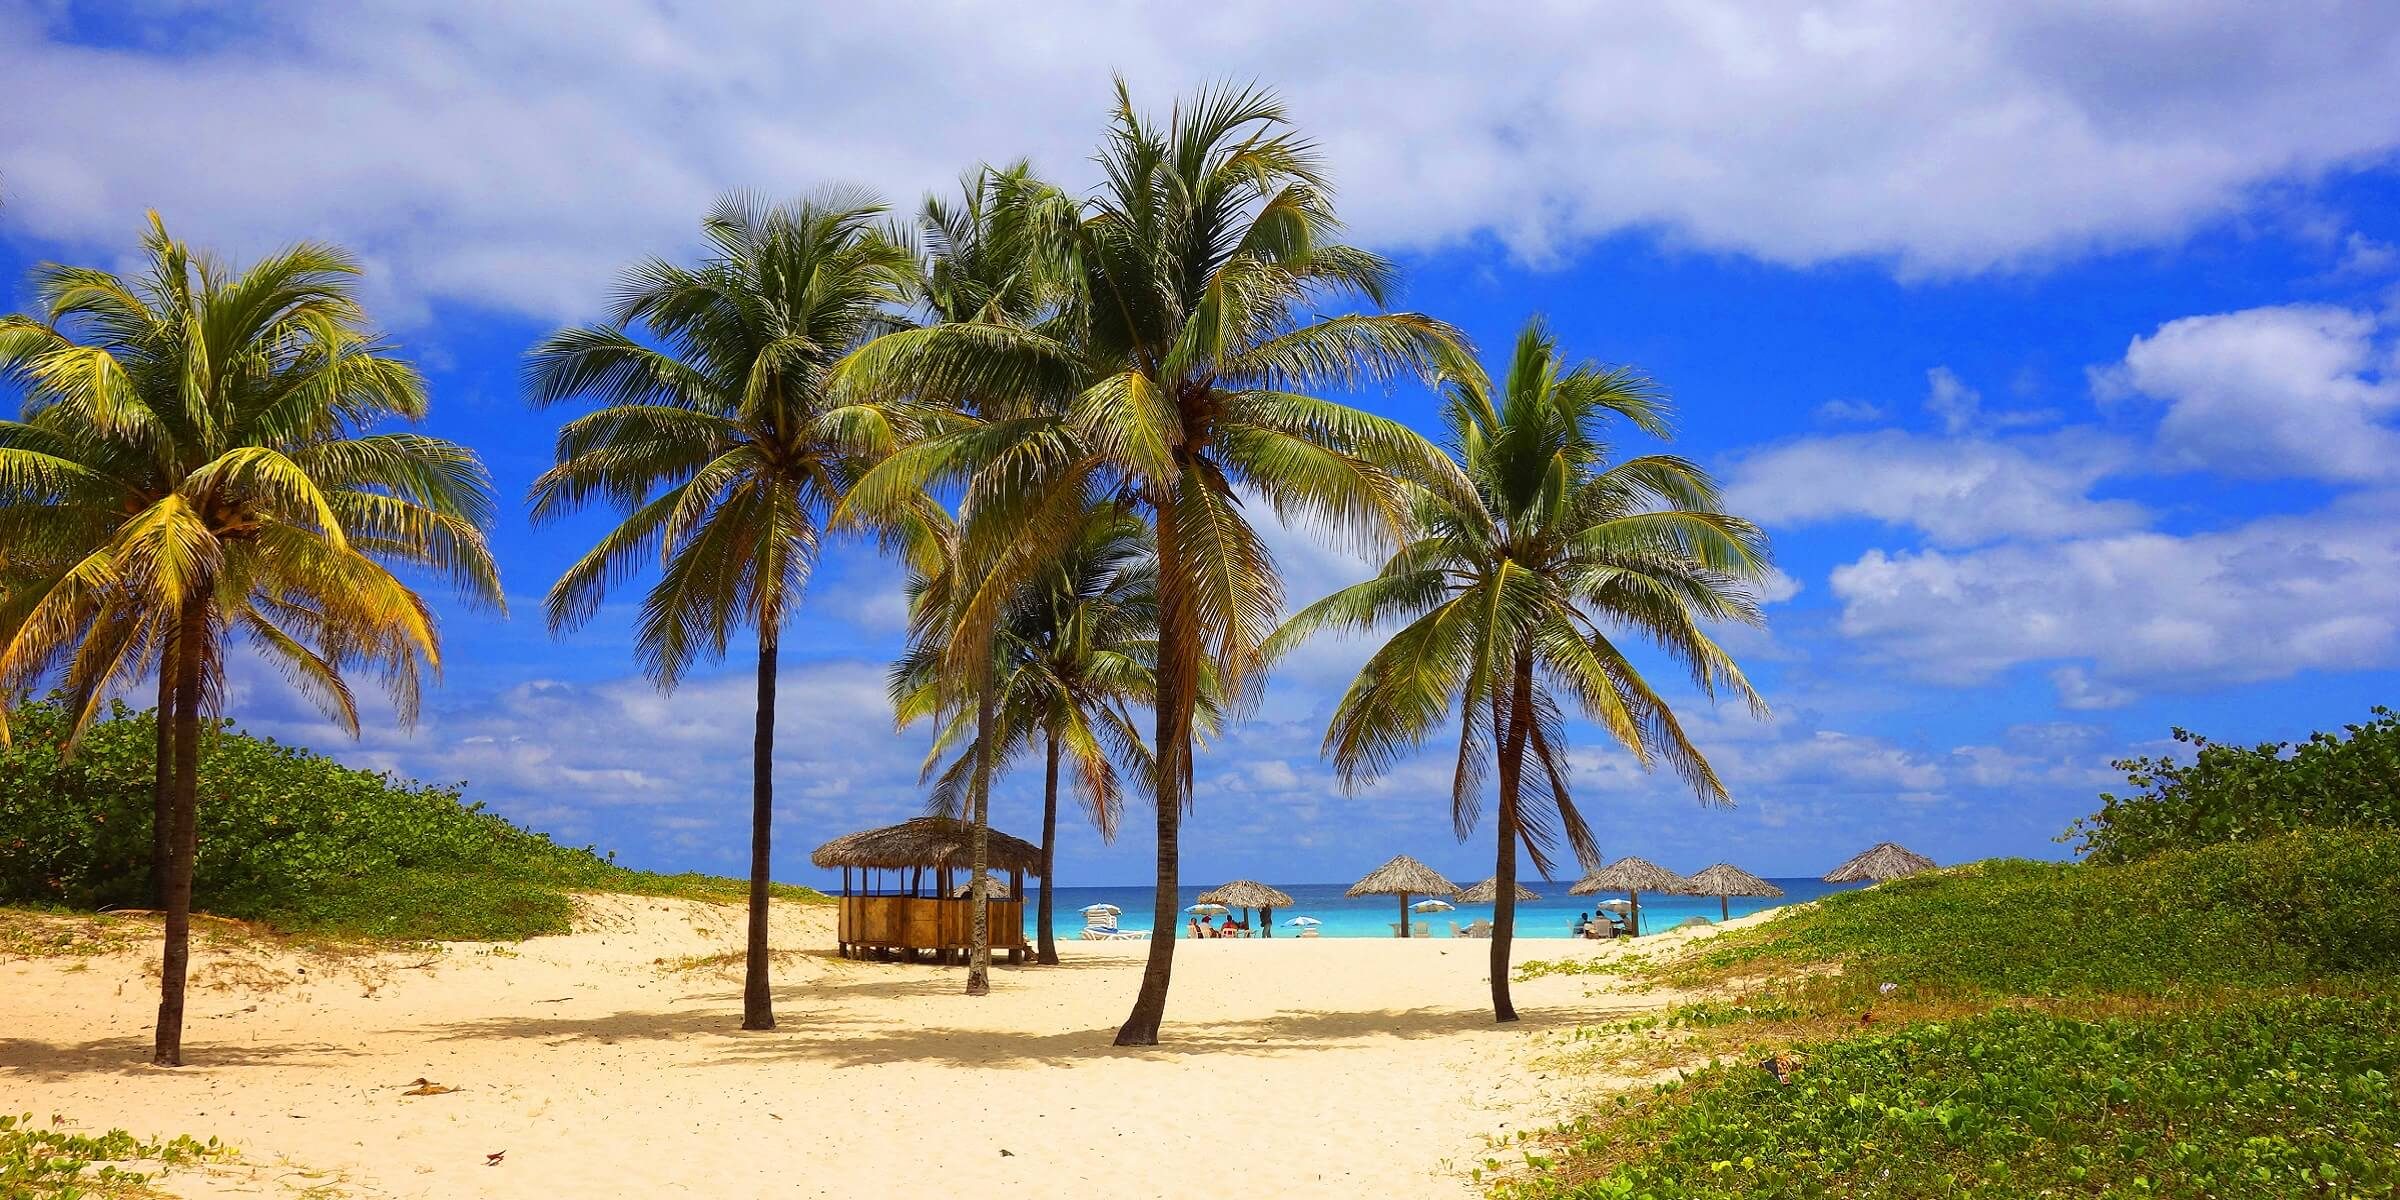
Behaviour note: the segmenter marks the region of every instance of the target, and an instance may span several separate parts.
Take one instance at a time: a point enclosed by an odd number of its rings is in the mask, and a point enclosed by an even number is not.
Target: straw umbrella
[[[1199,898],[1199,903],[1216,903],[1244,910],[1244,922],[1248,922],[1250,909],[1260,909],[1263,936],[1271,937],[1274,908],[1291,906],[1296,902],[1291,895],[1273,887],[1251,880],[1237,880],[1203,893]]]
[[[1730,920],[1729,897],[1734,896],[1774,898],[1785,894],[1781,888],[1761,878],[1730,864],[1718,863],[1690,877],[1691,895],[1717,895],[1721,902],[1721,919]]]
[[[1379,894],[1396,894],[1399,902],[1399,937],[1411,937],[1409,904],[1411,896],[1454,896],[1458,890],[1453,883],[1418,860],[1402,853],[1350,887],[1344,895],[1351,897]]]
[[[1823,877],[1823,882],[1840,883],[1864,881],[1881,882],[1932,869],[1937,865],[1934,861],[1887,840],[1848,860]]]
[[[1626,891],[1631,901],[1630,932],[1638,936],[1640,929],[1639,893],[1643,890],[1667,893],[1687,892],[1691,884],[1683,877],[1638,857],[1628,856],[1593,873],[1570,888],[1570,895],[1585,895],[1610,891]]]
[[[1489,904],[1495,902],[1498,896],[1497,877],[1492,877],[1461,892],[1456,898],[1459,904]],[[1521,885],[1516,886],[1515,895],[1518,901],[1535,901],[1541,898],[1538,894]]]

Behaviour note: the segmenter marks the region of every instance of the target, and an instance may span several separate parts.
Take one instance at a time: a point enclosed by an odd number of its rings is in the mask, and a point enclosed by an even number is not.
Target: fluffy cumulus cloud
[[[1873,551],[1831,573],[1831,590],[1841,603],[1839,631],[1904,670],[1949,683],[1976,683],[2019,663],[2060,663],[2052,679],[2069,708],[2105,708],[2127,701],[2129,687],[2194,686],[2280,678],[2305,670],[2373,669],[2400,664],[2400,619],[2389,599],[2400,592],[2400,495],[2373,493],[2350,497],[2316,513],[2269,517],[2191,535],[2138,532],[1972,550]]]
[[[1731,509],[1772,526],[1790,526],[1857,517],[1914,529],[1943,545],[1964,545],[2011,537],[2059,537],[2138,527],[2145,519],[2142,507],[2129,501],[2092,498],[2094,484],[2127,464],[2131,448],[2120,439],[2087,428],[2014,438],[1948,437],[1893,429],[1801,439],[1739,456],[1728,475],[1727,502]]]
[[[2346,482],[2385,480],[2400,472],[2400,377],[2390,353],[2389,336],[2372,314],[2319,305],[2289,305],[2178,319],[2133,340],[2121,361],[2093,372],[2095,389],[2103,399],[2141,397],[2163,404],[2157,440],[2173,465],[2250,477],[2294,476]]]
[[[2336,4],[2308,17],[2241,3],[1917,6],[1854,2],[1770,9],[1727,4],[1516,7],[1504,21],[1469,6],[1233,3],[1195,11],[1093,3],[1040,10],[972,3],[902,22],[879,6],[752,3],[682,13],[639,0],[494,5],[142,6],[117,12],[0,0],[0,110],[33,117],[0,124],[12,224],[44,239],[84,246],[122,246],[144,207],[159,206],[188,234],[245,254],[301,234],[352,243],[402,297],[455,299],[551,316],[587,313],[624,260],[690,245],[695,216],[715,193],[740,185],[780,193],[841,179],[910,199],[975,161],[1024,154],[1071,182],[1086,182],[1114,68],[1152,105],[1212,78],[1255,78],[1281,87],[1335,165],[1359,234],[1382,245],[1428,246],[1491,235],[1533,261],[1569,252],[1579,240],[1629,228],[1790,265],[1869,256],[1913,273],[1961,273],[2170,237],[2247,210],[2263,185],[2311,179],[2388,153],[2400,139],[2400,9]]]

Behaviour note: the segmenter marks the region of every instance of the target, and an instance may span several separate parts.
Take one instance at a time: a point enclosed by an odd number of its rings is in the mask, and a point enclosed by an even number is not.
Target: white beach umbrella
[[[1449,901],[1438,899],[1428,899],[1411,904],[1411,910],[1420,913],[1426,913],[1448,911],[1453,911],[1456,906]]]
[[[1320,919],[1307,916],[1296,916],[1283,923],[1287,926],[1309,927],[1321,925]]]
[[[1193,905],[1185,910],[1187,913],[1203,915],[1221,915],[1230,911],[1225,905],[1212,903],[1202,903]]]
[[[1098,903],[1087,906],[1078,911],[1086,914],[1103,913],[1114,915],[1121,914],[1122,909],[1112,904],[1102,903]]]

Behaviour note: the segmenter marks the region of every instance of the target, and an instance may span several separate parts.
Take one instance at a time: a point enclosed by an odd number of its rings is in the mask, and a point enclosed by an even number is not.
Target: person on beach
[[[1581,913],[1577,918],[1571,930],[1571,936],[1588,938],[1593,935],[1591,913]]]
[[[1221,926],[1216,935],[1220,937],[1230,937],[1237,936],[1236,931],[1238,927],[1234,917],[1229,913],[1224,916]]]

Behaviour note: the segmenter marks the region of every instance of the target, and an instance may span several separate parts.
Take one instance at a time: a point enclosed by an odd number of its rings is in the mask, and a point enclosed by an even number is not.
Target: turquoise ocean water
[[[1297,935],[1301,930],[1286,923],[1298,915],[1317,918],[1320,937],[1390,937],[1398,916],[1396,896],[1343,897],[1347,884],[1275,884],[1298,901],[1292,909],[1275,911],[1275,938]],[[1123,910],[1117,924],[1122,931],[1151,928],[1152,890],[1144,885],[1125,887],[1059,887],[1055,893],[1055,930],[1061,938],[1073,938],[1083,928],[1082,907],[1094,904],[1115,904]],[[1623,895],[1567,896],[1567,883],[1526,882],[1543,899],[1518,903],[1518,937],[1567,937],[1577,916],[1593,911],[1593,901],[1623,899]],[[1719,919],[1718,898],[1643,894],[1641,900],[1643,933],[1659,933],[1692,916]],[[1813,878],[1771,880],[1787,893],[1780,899],[1731,899],[1731,913],[1738,917],[1778,905],[1809,900],[1853,885],[1830,885]],[[1433,936],[1448,936],[1452,919],[1462,928],[1475,919],[1492,917],[1490,905],[1462,905],[1454,912],[1411,915],[1413,920],[1427,923]],[[1182,889],[1182,908],[1188,908],[1214,883]],[[1034,935],[1034,904],[1029,885],[1027,924],[1029,941]]]

